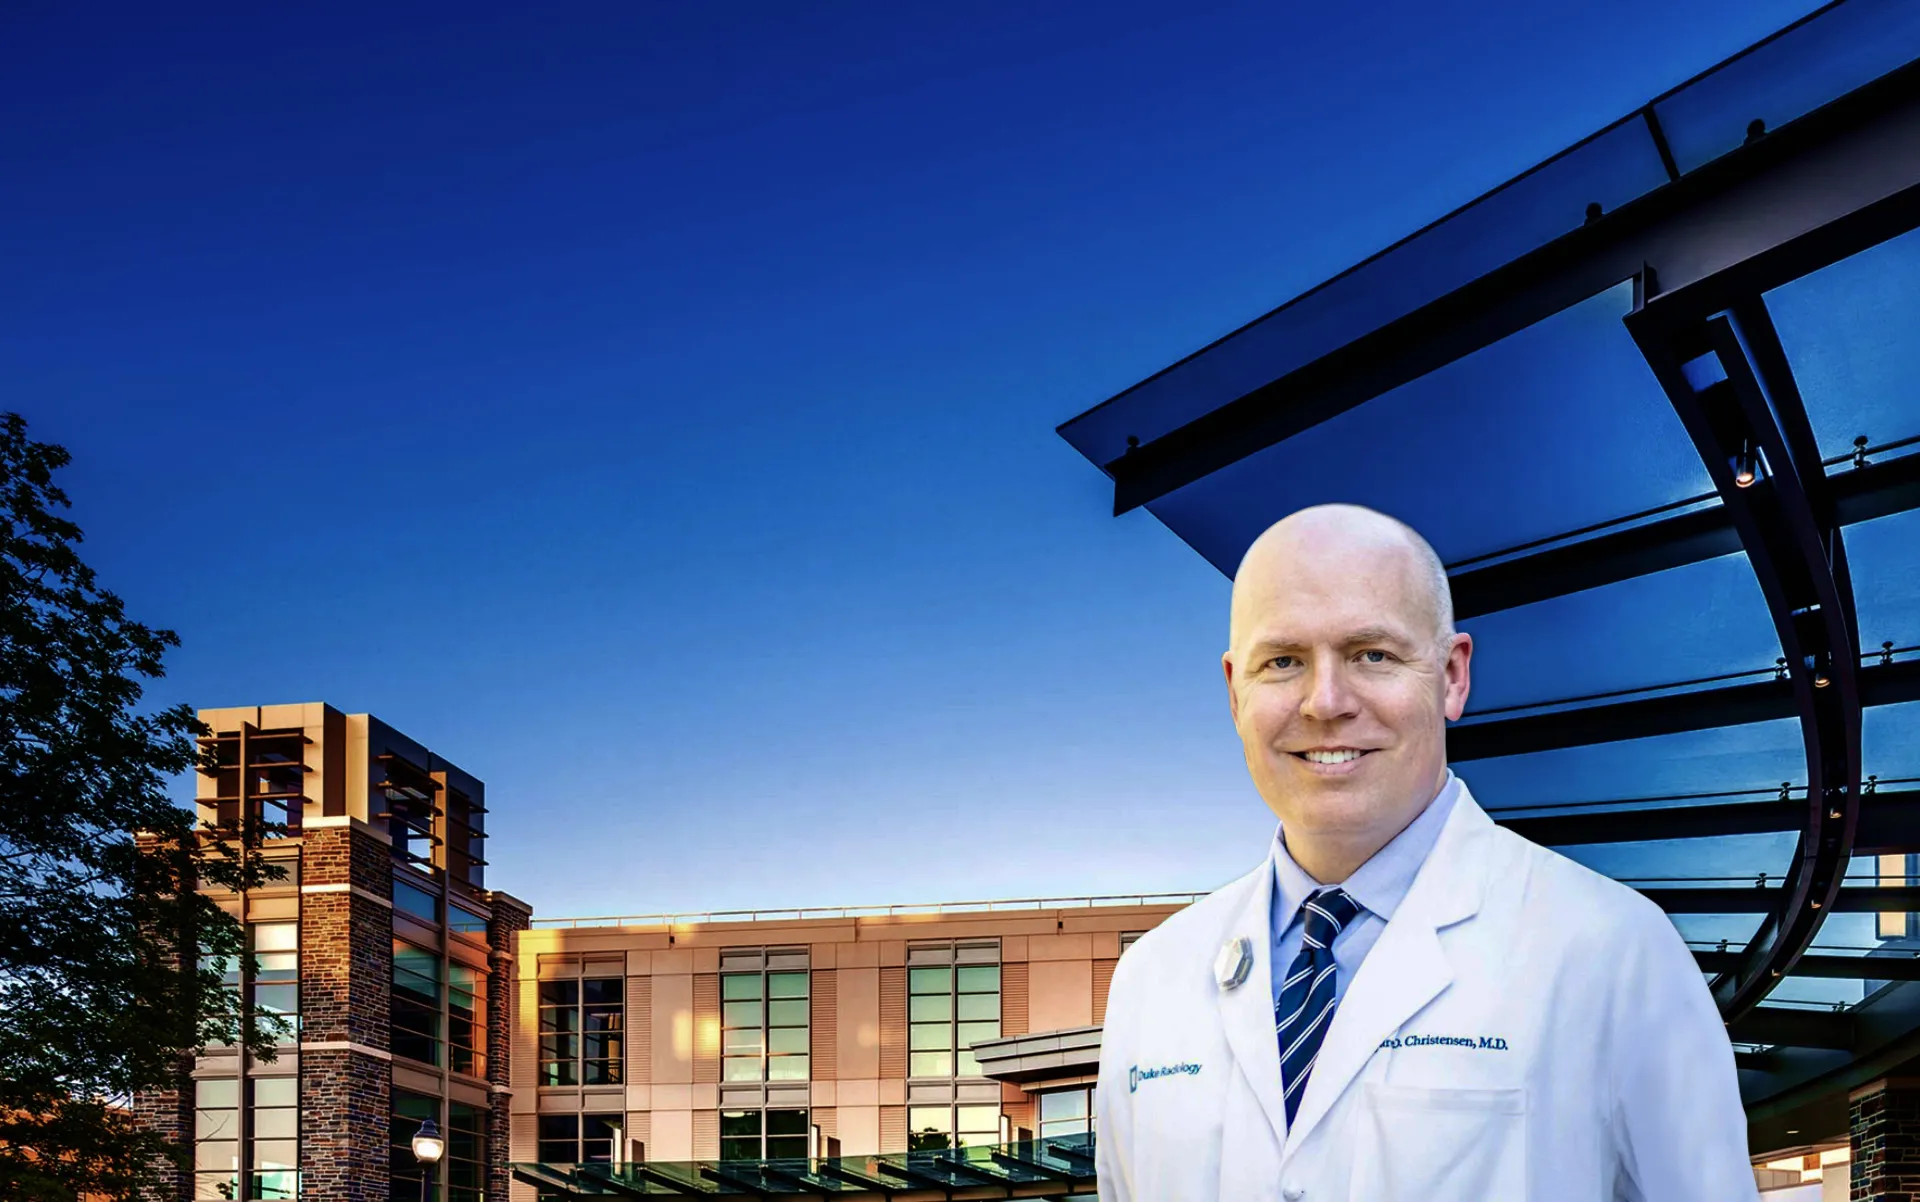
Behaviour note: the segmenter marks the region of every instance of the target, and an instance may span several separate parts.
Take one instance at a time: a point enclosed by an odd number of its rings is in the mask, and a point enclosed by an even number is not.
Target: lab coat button
[[[1304,1188],[1297,1184],[1290,1183],[1283,1186],[1282,1195],[1286,1202],[1297,1202],[1304,1197],[1306,1192]]]

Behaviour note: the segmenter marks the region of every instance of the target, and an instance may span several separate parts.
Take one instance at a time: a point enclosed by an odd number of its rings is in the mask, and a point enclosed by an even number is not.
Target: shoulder
[[[1161,992],[1197,981],[1209,986],[1213,983],[1213,963],[1228,932],[1260,884],[1261,875],[1270,871],[1270,864],[1264,860],[1258,867],[1171,915],[1143,935],[1119,958],[1110,987],[1108,1010],[1109,1025],[1128,1008],[1127,1002],[1141,995]]]

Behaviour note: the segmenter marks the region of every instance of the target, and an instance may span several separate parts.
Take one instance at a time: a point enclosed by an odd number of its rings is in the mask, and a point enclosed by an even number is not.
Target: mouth
[[[1376,750],[1345,747],[1311,749],[1288,753],[1319,775],[1341,775],[1357,770],[1358,765]]]

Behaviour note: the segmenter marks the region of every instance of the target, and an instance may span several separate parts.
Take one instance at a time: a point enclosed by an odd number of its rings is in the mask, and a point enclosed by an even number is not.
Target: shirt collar
[[[1340,887],[1357,903],[1383,920],[1390,920],[1434,846],[1463,786],[1450,770],[1440,792],[1410,824],[1357,869]],[[1275,936],[1289,927],[1305,899],[1324,886],[1301,868],[1286,849],[1282,828],[1275,831],[1271,853],[1276,877],[1271,917]]]

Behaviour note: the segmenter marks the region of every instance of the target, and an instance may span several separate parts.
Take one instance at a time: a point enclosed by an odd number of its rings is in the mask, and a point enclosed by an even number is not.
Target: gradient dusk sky
[[[488,782],[492,883],[557,916],[1210,889],[1256,861],[1273,824],[1245,776],[1219,673],[1229,582],[1144,512],[1110,517],[1111,486],[1054,434],[1054,426],[1503,180],[1811,9],[1811,0],[1581,3],[726,3],[69,5],[23,0],[0,11],[0,402],[76,457],[65,478],[93,565],[139,617],[183,636],[154,698],[209,706],[315,700],[379,716]]]

